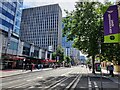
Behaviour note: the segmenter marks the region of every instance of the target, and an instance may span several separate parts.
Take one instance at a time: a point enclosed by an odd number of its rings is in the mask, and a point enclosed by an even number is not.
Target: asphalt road
[[[32,72],[19,75],[3,78],[2,79],[2,90],[74,90],[82,90],[80,89],[87,90],[119,90],[118,87],[119,84],[112,80],[108,78],[104,77],[101,78],[98,74],[98,76],[90,74],[89,75],[89,71],[85,68],[87,67],[75,66],[74,67],[68,68],[61,68],[53,69],[46,71]],[[101,81],[102,79],[102,83]]]

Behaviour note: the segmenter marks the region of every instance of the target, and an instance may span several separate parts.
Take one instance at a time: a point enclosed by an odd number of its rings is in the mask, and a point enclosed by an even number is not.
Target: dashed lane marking
[[[65,73],[60,76],[65,76],[72,72],[72,71]]]
[[[77,75],[75,79],[67,86],[65,90],[66,90],[71,87],[73,83],[76,83],[74,82],[78,79],[79,75]]]
[[[35,78],[27,80],[25,81],[33,81],[38,79],[42,79],[44,77],[39,77]]]
[[[92,85],[91,84],[90,77],[88,77],[88,86],[89,90],[92,90]]]
[[[50,88],[52,89],[56,87],[69,78],[64,78],[66,79],[60,80],[61,81],[52,87]]]
[[[75,88],[80,80],[82,76],[83,75],[80,75],[77,80],[72,87],[73,88]]]
[[[99,90],[97,83],[95,81],[93,82],[96,90]]]

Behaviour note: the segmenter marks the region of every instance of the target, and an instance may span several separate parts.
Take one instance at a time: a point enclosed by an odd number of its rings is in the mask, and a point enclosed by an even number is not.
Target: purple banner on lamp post
[[[107,10],[104,15],[104,35],[106,36],[107,35],[120,33],[119,27],[119,23],[118,12],[118,6],[116,5],[112,5],[114,6],[110,6]]]

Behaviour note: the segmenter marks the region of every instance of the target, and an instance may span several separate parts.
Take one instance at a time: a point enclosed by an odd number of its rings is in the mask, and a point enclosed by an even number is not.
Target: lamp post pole
[[[99,45],[99,53],[100,65],[102,67],[101,64],[102,60],[101,62],[101,41],[100,37],[98,41]],[[101,69],[101,78],[100,76],[101,84],[101,90],[102,90],[102,68]]]

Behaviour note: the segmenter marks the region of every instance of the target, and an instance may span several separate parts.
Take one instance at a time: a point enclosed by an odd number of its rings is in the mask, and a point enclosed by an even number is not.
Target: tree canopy
[[[57,59],[57,55],[59,58],[59,62],[62,63],[60,62],[64,61],[64,51],[62,47],[60,46],[58,46],[56,52],[53,53],[52,56],[53,59]]]
[[[67,15],[66,18],[63,19],[64,27],[63,32],[63,36],[65,36],[66,35],[68,40],[73,40],[74,42],[73,46],[76,48],[77,48],[84,53],[88,54],[88,58],[90,56],[92,56],[93,68],[93,73],[95,73],[94,69],[95,65],[94,67],[95,56],[99,54],[100,53],[99,51],[100,47],[102,51],[105,50],[106,52],[101,53],[106,57],[108,58],[106,54],[107,54],[107,52],[104,48],[109,46],[109,44],[103,44],[104,39],[102,38],[104,37],[103,30],[103,15],[107,9],[111,4],[110,2],[104,3],[105,4],[98,2],[77,2],[75,6],[75,10],[71,11],[73,12],[67,12],[69,11],[65,10]],[[108,49],[111,50],[111,48]],[[101,44],[101,48],[100,46]]]

